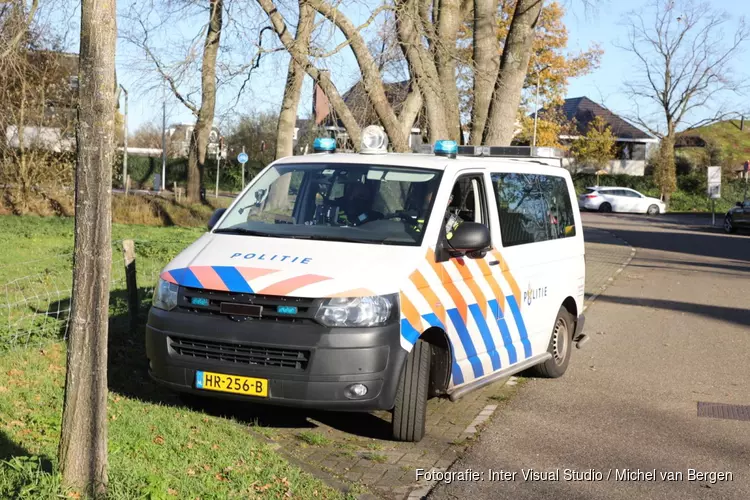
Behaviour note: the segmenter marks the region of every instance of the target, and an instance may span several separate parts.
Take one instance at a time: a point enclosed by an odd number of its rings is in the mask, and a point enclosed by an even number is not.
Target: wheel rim
[[[649,207],[648,212],[651,215],[653,215],[657,213],[658,212],[658,208],[652,205],[652,206]]]
[[[556,364],[561,366],[564,362],[569,348],[570,339],[569,338],[567,325],[563,318],[558,318],[553,331],[552,344],[552,353]]]
[[[733,227],[732,221],[731,218],[727,217],[724,222],[724,227],[726,231],[731,231]]]

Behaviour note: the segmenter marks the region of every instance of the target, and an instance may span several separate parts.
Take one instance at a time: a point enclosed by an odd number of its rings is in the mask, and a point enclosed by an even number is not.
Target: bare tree
[[[500,48],[496,34],[499,17],[498,0],[395,0],[374,6],[370,16],[361,26],[356,26],[342,10],[344,5],[326,0],[302,0],[317,12],[345,37],[345,41],[327,54],[335,53],[344,48],[351,50],[357,62],[361,79],[359,85],[379,123],[383,126],[395,151],[409,150],[409,133],[420,111],[424,112],[424,124],[431,142],[440,139],[462,140],[462,132],[457,71],[461,55],[458,42],[459,29],[474,16],[475,27],[473,35],[474,81],[478,99],[473,101],[472,137],[475,142],[483,140],[497,144],[509,144],[513,136],[516,114],[529,61],[535,28],[544,0],[518,0],[501,61],[497,58]],[[360,123],[356,122],[326,73],[321,71],[310,59],[322,52],[315,50],[307,54],[292,45],[294,41],[279,10],[279,3],[272,0],[256,0],[268,16],[283,46],[316,82],[320,84],[356,146]],[[366,41],[364,31],[374,20],[383,16],[392,16],[398,41],[410,79],[408,91],[398,104],[391,101],[384,82],[384,65],[372,43]]]
[[[742,18],[734,31],[727,29],[728,14],[712,8],[709,3],[698,3],[691,0],[653,0],[647,10],[640,9],[627,15],[628,43],[621,47],[635,55],[637,72],[626,84],[627,92],[636,106],[635,121],[662,140],[656,174],[664,199],[668,202],[671,194],[676,188],[676,176],[674,158],[674,140],[677,129],[685,125],[694,126],[715,121],[726,115],[726,110],[721,109],[700,120],[690,122],[698,111],[705,111],[723,96],[739,91],[742,83],[732,75],[732,60],[750,36]]]
[[[276,149],[276,159],[293,155],[293,134],[296,123],[301,90],[306,70],[292,57],[289,62],[285,90],[278,125]],[[301,57],[308,58],[310,43],[310,38],[314,25],[315,11],[303,0],[299,0],[299,22],[297,28],[295,43]]]
[[[190,201],[195,202],[200,200],[200,189],[208,145],[209,135],[213,125],[216,103],[216,65],[220,42],[223,20],[224,0],[210,0],[209,20],[203,52],[201,75],[201,104],[197,112],[196,124],[191,137],[188,159],[188,168],[186,198]]]
[[[148,62],[144,73],[156,72],[175,98],[193,114],[197,121],[191,137],[188,159],[188,177],[187,198],[192,201],[198,201],[208,146],[208,140],[217,112],[217,96],[222,88],[230,88],[241,76],[244,80],[238,91],[238,99],[245,88],[251,72],[258,65],[260,52],[248,58],[248,41],[243,39],[241,44],[242,57],[236,57],[236,51],[220,51],[229,35],[237,32],[253,31],[251,27],[242,25],[229,15],[229,9],[240,9],[242,5],[221,0],[209,0],[208,5],[194,0],[162,0],[158,2],[134,4],[125,17],[127,23],[121,36],[128,42],[139,48]],[[181,34],[158,47],[154,38],[176,20],[200,16],[207,20],[195,37],[185,40]],[[229,30],[228,26],[234,24],[234,30]]]
[[[73,281],[62,428],[59,449],[59,462],[65,484],[92,496],[104,495],[107,484],[107,349],[111,260],[111,189],[115,131],[115,83],[116,1],[100,2],[83,0],[81,6],[81,25],[79,63],[79,101],[77,131],[77,161],[75,191],[75,237]]]

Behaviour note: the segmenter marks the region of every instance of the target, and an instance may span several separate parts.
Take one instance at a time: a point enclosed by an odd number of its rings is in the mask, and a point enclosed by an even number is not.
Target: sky
[[[604,51],[600,67],[589,74],[569,81],[567,97],[586,96],[623,116],[633,116],[633,105],[623,91],[623,83],[632,72],[635,61],[633,55],[617,47],[615,43],[626,41],[627,34],[622,18],[628,11],[643,9],[649,0],[633,0],[626,2],[615,0],[593,0],[598,7],[585,9],[583,0],[563,0],[567,10],[565,20],[569,33],[568,49],[572,51],[584,50],[597,42]],[[225,112],[224,120],[243,114],[266,111],[277,111],[283,94],[288,58],[283,52],[264,56],[258,69],[254,70],[248,81],[243,96],[236,100],[237,83],[234,88],[220,93],[218,109]],[[129,129],[131,133],[146,122],[161,123],[162,93],[158,89],[158,78],[153,74],[144,73],[143,54],[121,38],[118,42],[117,63],[118,80],[129,90]],[[345,49],[328,62],[335,82],[342,94],[358,79],[355,61],[349,50]],[[177,23],[162,27],[157,35],[159,42],[169,46],[169,41],[187,34],[195,37],[198,18],[187,17]],[[713,7],[725,10],[732,16],[731,23],[741,16],[750,17],[750,2],[735,0],[709,0]],[[167,122],[182,123],[194,120],[190,112],[166,92]],[[298,115],[303,117],[309,115],[312,103],[312,82],[306,78]],[[263,15],[257,15],[257,25],[244,27],[245,45],[251,48],[259,27],[267,24]],[[357,24],[367,18],[367,6],[352,0],[347,11]],[[748,43],[747,49],[739,53],[734,64],[741,74],[750,75],[750,52]],[[126,13],[132,6],[149,0],[119,0],[118,14]],[[239,54],[233,62],[248,62],[255,53],[253,48]],[[333,46],[344,39],[339,33],[324,33]],[[266,33],[265,47],[277,43],[273,33]],[[70,29],[75,32],[77,19],[73,14]],[[232,41],[236,46],[243,43],[241,34]],[[255,3],[248,0],[245,4],[252,8]],[[70,46],[73,51],[78,47]]]

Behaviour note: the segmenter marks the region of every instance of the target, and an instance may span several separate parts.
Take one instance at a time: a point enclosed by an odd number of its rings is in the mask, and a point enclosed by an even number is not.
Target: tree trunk
[[[277,130],[277,137],[275,158],[277,159],[293,155],[293,137],[296,124],[301,90],[305,74],[304,68],[291,56],[289,63],[285,90]],[[315,10],[307,4],[306,0],[299,0],[299,22],[296,35],[295,44],[301,56],[307,58],[309,53],[309,46],[311,33],[314,26]],[[267,209],[279,209],[287,206],[289,186],[291,181],[291,173],[282,176],[273,183],[269,191]]]
[[[676,166],[674,156],[675,133],[673,124],[668,124],[668,134],[662,139],[659,150],[659,155],[655,175],[657,184],[660,189],[662,197],[668,207],[672,196],[671,195],[676,189]]]
[[[293,155],[293,135],[296,124],[301,90],[305,74],[304,68],[291,57],[289,63],[285,89],[278,123],[275,159],[281,158]],[[308,57],[310,38],[314,24],[315,10],[304,0],[299,0],[299,22],[295,42],[301,56]]]
[[[419,27],[419,0],[397,0],[395,13],[399,42],[408,62],[410,72],[420,91],[424,101],[424,106],[429,132],[429,139],[431,143],[450,136],[448,127],[442,90],[438,73],[432,53],[423,46],[421,40],[424,35],[423,31]]]
[[[83,0],[81,7],[81,26],[79,68],[79,101],[77,133],[77,161],[75,189],[75,239],[73,281],[62,426],[59,448],[59,460],[64,484],[90,495],[102,495],[107,490],[107,348],[111,259],[111,186],[114,157],[115,97],[114,87],[116,31],[116,2],[99,2]]]
[[[532,50],[532,45],[535,34],[535,30],[542,8],[543,0],[518,0],[506,39],[500,64],[499,73],[490,105],[488,121],[484,136],[484,144],[495,146],[506,146],[510,144],[514,133],[523,84],[525,79]]]
[[[457,33],[462,20],[460,0],[440,0],[438,12],[437,37],[439,41],[436,45],[435,57],[439,80],[443,96],[443,104],[448,135],[446,139],[461,141],[461,125],[459,111],[459,100],[457,83],[456,62],[458,57],[457,42]]]
[[[198,112],[198,117],[191,137],[188,164],[187,200],[194,203],[200,201],[200,191],[203,180],[203,174],[209,135],[213,125],[216,101],[216,66],[223,20],[223,0],[210,0],[210,18],[203,53],[201,75],[201,106]]]
[[[335,86],[326,72],[320,70],[310,63],[309,59],[301,54],[291,36],[284,20],[272,0],[256,0],[267,15],[277,35],[284,46],[297,63],[303,66],[308,75],[319,84],[329,101],[332,107],[338,114],[346,129],[355,150],[359,148],[361,137],[361,130],[348,107],[338,92]]]
[[[481,145],[486,124],[494,85],[497,79],[499,61],[497,55],[498,49],[496,21],[498,9],[498,0],[474,0],[473,45],[473,57],[474,71],[473,94],[472,116],[470,140],[471,144],[476,146]]]

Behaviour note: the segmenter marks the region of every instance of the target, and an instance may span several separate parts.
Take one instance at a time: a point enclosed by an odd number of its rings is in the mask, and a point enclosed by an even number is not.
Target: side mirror
[[[738,201],[737,203],[736,201],[736,206],[739,207],[743,207],[743,202]]]
[[[218,222],[222,216],[223,216],[227,209],[225,208],[222,208],[215,210],[213,214],[211,216],[208,222],[208,230],[211,231]]]
[[[452,237],[446,241],[448,249],[451,253],[472,254],[484,250],[491,246],[491,237],[489,229],[484,224],[473,222],[463,222],[453,233]]]

